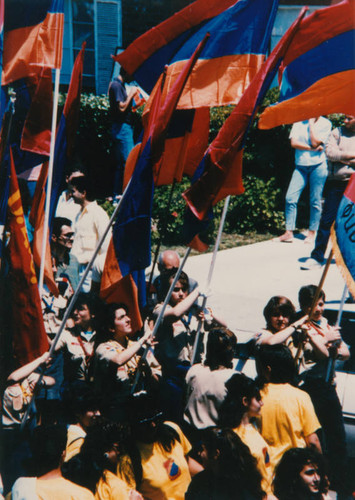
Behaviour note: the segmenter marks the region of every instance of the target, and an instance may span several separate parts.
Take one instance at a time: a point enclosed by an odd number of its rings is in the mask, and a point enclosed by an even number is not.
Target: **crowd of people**
[[[129,307],[125,302],[105,303],[98,294],[110,233],[105,239],[93,266],[71,304],[80,281],[108,224],[108,215],[95,201],[92,187],[85,172],[76,168],[67,175],[67,188],[60,198],[52,228],[51,243],[52,265],[59,292],[58,297],[45,289],[42,298],[44,322],[50,345],[55,338],[53,356],[48,353],[9,373],[2,399],[2,443],[1,474],[5,499],[21,500],[94,499],[100,500],[179,499],[244,500],[271,499],[288,500],[326,499],[330,487],[337,491],[339,498],[351,498],[346,478],[347,458],[344,424],[333,373],[328,368],[330,359],[349,359],[349,349],[342,339],[339,328],[330,326],[324,316],[325,294],[314,285],[303,286],[299,292],[299,312],[287,297],[273,296],[264,308],[266,326],[251,340],[249,353],[256,361],[257,377],[253,379],[238,371],[236,354],[237,338],[222,318],[218,318],[210,308],[202,307],[206,293],[195,280],[182,272],[177,276],[180,261],[177,252],[168,249],[159,256],[157,275],[149,289],[148,305],[142,313],[144,326],[135,332]],[[291,136],[292,146],[309,154],[298,154],[287,200],[286,231],[279,241],[292,241],[295,226],[297,199],[308,177],[314,185],[309,240],[314,239],[320,221],[316,242],[326,246],[325,226],[329,225],[328,204],[335,211],[334,192],[344,191],[345,181],[353,170],[355,117],[346,116],[343,127],[330,131],[330,122],[322,117],[294,127]],[[344,177],[331,179],[323,216],[320,209],[320,196],[325,180],[326,157],[337,166],[331,175]],[[119,89],[119,81],[110,93],[123,101],[121,112],[125,112],[132,98]],[[69,304],[72,312],[58,338],[56,337]],[[114,196],[119,196],[122,172],[118,170]],[[158,317],[161,321],[153,338],[153,330]]]

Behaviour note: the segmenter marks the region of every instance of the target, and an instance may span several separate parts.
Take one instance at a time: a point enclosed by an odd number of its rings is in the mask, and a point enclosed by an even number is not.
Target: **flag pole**
[[[332,346],[330,346],[329,351],[329,357],[327,366],[327,370],[325,380],[326,383],[329,383],[333,379],[335,363],[337,354],[337,349],[342,341],[340,340],[334,342]],[[347,284],[345,284],[339,307],[337,318],[335,325],[335,327],[339,327],[341,322],[344,306],[348,288],[347,289]]]
[[[49,222],[50,204],[52,187],[53,171],[55,147],[57,118],[59,94],[60,73],[60,69],[55,69],[55,86],[53,106],[51,132],[50,153],[48,169],[47,184],[46,195],[45,212],[43,233],[41,253],[41,260],[39,276],[39,292],[41,297],[43,293],[44,272],[45,262],[45,256],[48,237],[49,229],[48,231]]]
[[[87,265],[83,274],[66,310],[59,328],[51,344],[49,351],[49,357],[52,357],[53,353],[66,324],[75,305],[75,302],[79,294],[83,284],[93,264],[104,241],[118,213],[131,182],[131,179],[130,179],[109,221],[107,226],[98,243],[90,261]],[[36,392],[39,388],[44,375],[44,370],[40,375],[40,376],[37,382],[29,404],[21,423],[21,429],[22,431],[32,408]]]
[[[218,251],[221,239],[223,229],[230,201],[230,195],[226,197],[223,210],[221,217],[218,231],[213,253],[209,270],[206,286],[207,290],[210,286],[212,279]],[[194,364],[197,352],[200,336],[202,325],[204,320],[200,318],[199,320],[195,338],[191,360],[191,366]],[[201,309],[204,311],[207,302],[207,298],[206,294],[203,298]]]
[[[165,235],[167,228],[167,223],[168,219],[166,216],[164,219],[164,224],[155,250],[153,262],[147,289],[149,293],[152,282],[155,268],[157,262],[160,249],[163,236]],[[174,190],[176,185],[176,181],[175,178],[171,186],[168,202],[166,206],[166,212],[169,212],[172,199]]]
[[[324,269],[319,283],[317,288],[311,305],[310,310],[308,317],[310,322],[315,308],[318,302],[321,291],[327,274],[334,254],[333,249],[331,249]],[[300,340],[294,360],[296,368],[298,366],[298,362],[303,350],[303,342],[304,341]]]
[[[174,278],[171,284],[167,294],[164,300],[164,302],[154,326],[152,333],[152,337],[155,337],[165,312],[165,310],[170,300],[171,296],[176,284],[179,279],[184,266],[189,255],[191,251],[191,247],[188,247],[178,269]],[[139,380],[140,376],[140,368],[138,368],[136,372],[135,377],[133,384],[131,388],[131,394],[133,394]],[[151,347],[147,346],[140,360],[143,361],[146,359],[148,352]]]

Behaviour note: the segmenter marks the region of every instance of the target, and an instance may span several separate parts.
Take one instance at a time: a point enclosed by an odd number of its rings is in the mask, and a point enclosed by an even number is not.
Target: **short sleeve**
[[[183,451],[185,456],[191,451],[192,447],[190,443],[178,425],[172,422],[168,421],[164,423],[170,426],[171,427],[178,433],[180,441],[181,446],[182,444]]]

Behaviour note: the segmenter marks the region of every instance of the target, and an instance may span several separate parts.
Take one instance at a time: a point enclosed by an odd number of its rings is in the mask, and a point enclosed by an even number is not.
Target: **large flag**
[[[48,350],[49,346],[44,326],[37,280],[29,242],[26,229],[19,188],[15,169],[11,152],[10,151],[11,167],[10,194],[8,202],[8,210],[10,238],[8,246],[10,261],[10,276],[12,300],[12,316],[14,353],[19,365],[23,365],[33,360]]]
[[[10,183],[10,162],[4,161],[6,153],[8,149],[8,134],[11,123],[14,110],[14,104],[11,99],[8,104],[8,108],[4,116],[0,133],[0,260],[2,257],[4,242],[4,229],[6,220]]]
[[[106,257],[104,269],[101,281],[101,297],[108,302],[124,302],[128,307],[134,330],[140,329],[142,325],[139,306],[145,306],[145,280],[144,269],[150,265],[151,212],[154,186],[153,182],[151,140],[150,138],[139,158],[123,200],[118,216],[113,228],[113,234]]]
[[[343,113],[355,115],[355,102],[354,98],[355,80],[355,0],[346,0],[340,3],[318,10],[303,20],[301,25],[283,61],[279,103],[266,109],[259,120],[259,128],[268,129],[283,124],[288,124],[318,116],[333,113]]]
[[[46,185],[48,174],[48,162],[44,162],[42,166],[40,176],[36,184],[35,192],[32,203],[31,211],[29,217],[29,221],[34,228],[34,232],[32,245],[33,251],[33,259],[38,270],[41,264],[43,238],[45,211]],[[53,274],[51,254],[49,238],[46,243],[44,274],[44,279],[47,286],[50,291],[54,296],[58,296],[59,292]]]
[[[336,220],[331,230],[331,239],[333,246],[334,256],[347,284],[349,291],[355,299],[355,174],[353,174],[344,193],[343,197],[338,209]]]
[[[159,162],[164,150],[164,142],[171,119],[190,73],[207,39],[206,37],[199,45],[183,69],[163,104],[161,104],[161,91],[156,93],[151,107],[150,120],[147,126],[150,136],[143,138],[143,149],[139,154],[130,182],[125,191],[118,216],[113,228],[113,234],[107,254],[101,282],[100,294],[107,302],[125,301],[129,308],[132,321],[134,328],[138,328],[142,325],[138,303],[145,306],[145,284],[144,269],[149,266],[151,257],[151,216],[154,187],[153,174],[153,164]]]
[[[198,0],[167,20],[150,30],[135,41],[123,52],[114,57],[145,91],[151,92],[165,66],[169,64],[164,92],[168,93],[186,62],[191,56],[197,45],[204,37],[206,33],[210,33],[210,39],[200,56],[188,81],[178,105],[178,109],[217,106],[237,103],[264,60],[278,6],[278,0]]]
[[[164,154],[158,164],[154,166],[154,177],[156,186],[170,184],[174,182],[181,182],[183,175],[187,175],[192,177],[204,154],[208,146],[210,118],[210,109],[205,107],[204,108],[180,110],[175,111],[172,117],[170,125],[167,131],[164,150]]]
[[[62,61],[62,45],[64,22],[64,0],[39,0],[35,2],[23,0],[6,0],[5,5],[3,62],[2,85],[8,84],[37,72],[42,67],[55,68],[60,69]]]
[[[192,185],[183,195],[188,205],[196,217],[202,220],[206,217],[210,206],[227,196],[233,194],[242,194],[244,190],[242,179],[242,159],[244,145],[249,128],[261,103],[290,44],[307,9],[303,8],[299,16],[284,35],[265,62],[237,105],[220,130],[217,136],[211,144],[201,163],[196,171],[192,180]]]
[[[53,104],[52,77],[52,72],[50,68],[43,67],[39,72],[25,79],[30,95],[30,100],[29,109],[24,124],[22,132],[20,149],[41,155],[49,156],[50,152],[51,132],[51,127]]]
[[[52,184],[51,201],[50,216],[49,218],[51,222],[54,216],[56,207],[60,193],[63,188],[65,173],[65,168],[73,153],[79,118],[84,58],[86,42],[84,42],[81,49],[76,58],[74,63],[69,87],[64,107],[57,130],[55,147]]]

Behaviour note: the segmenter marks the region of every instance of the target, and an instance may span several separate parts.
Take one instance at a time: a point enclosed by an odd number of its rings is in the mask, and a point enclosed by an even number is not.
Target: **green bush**
[[[285,193],[294,168],[294,153],[290,145],[289,138],[290,124],[263,131],[257,128],[257,120],[253,120],[244,149],[243,164],[243,175],[246,192],[241,196],[232,198],[226,222],[226,231],[232,233],[238,232],[244,233],[256,230],[260,232],[273,231],[282,228]],[[114,167],[114,162],[110,130],[111,126],[108,97],[104,95],[98,96],[83,93],[81,97],[81,107],[76,142],[74,161],[82,163],[87,169],[96,188],[97,197],[103,199],[111,193]],[[180,185],[175,186],[174,193],[170,209],[167,208],[170,186],[156,188],[153,211],[153,240],[157,239],[161,233],[166,232],[162,242],[169,245],[181,243],[181,233],[185,203],[180,195],[190,184],[186,178]],[[234,106],[211,108],[209,141],[213,140],[226,120],[233,110]],[[216,233],[223,204],[222,202],[215,207],[216,217],[204,236],[211,241]],[[280,93],[277,88],[269,90],[260,109],[276,102]],[[340,115],[331,115],[333,126],[338,126],[341,121]],[[141,113],[137,113],[135,128],[136,136],[140,130],[139,118]],[[113,211],[109,202],[102,202],[108,212]],[[64,107],[65,95],[60,94],[60,107]]]
[[[250,232],[256,231],[260,233],[273,232],[283,226],[284,222],[283,212],[278,210],[280,204],[281,192],[276,186],[275,178],[265,181],[252,175],[247,175],[243,180],[245,191],[241,196],[232,196],[226,219],[225,232],[230,233],[237,233],[244,234]]]
[[[225,223],[224,232],[231,234],[236,233],[243,234],[255,231],[260,233],[273,232],[283,226],[284,222],[283,212],[277,209],[280,202],[281,191],[276,188],[274,178],[266,181],[251,175],[247,175],[244,180],[245,194],[238,196],[232,196]],[[171,186],[156,187],[153,208],[153,242],[162,237],[163,245],[175,245],[182,244],[182,231],[185,208],[185,203],[181,195],[184,190],[190,185],[190,181],[185,178],[181,184],[175,186],[170,207],[168,207]],[[202,236],[203,240],[209,243],[213,242],[217,233],[224,204],[223,200],[214,207],[214,218]]]

